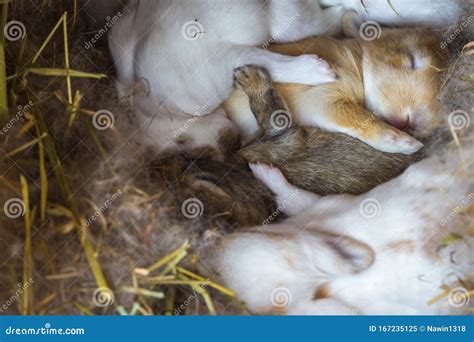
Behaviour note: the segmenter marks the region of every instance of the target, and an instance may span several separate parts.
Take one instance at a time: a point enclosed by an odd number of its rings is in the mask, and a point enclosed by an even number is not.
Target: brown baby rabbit
[[[272,51],[293,56],[305,53],[314,53],[325,59],[337,73],[338,78],[335,82],[316,86],[310,86],[298,84],[275,84],[275,88],[286,102],[292,114],[293,121],[301,126],[319,127],[329,131],[343,133],[356,138],[381,151],[393,153],[413,154],[423,146],[420,142],[407,133],[417,132],[422,137],[441,121],[443,111],[437,100],[442,81],[441,73],[446,63],[445,52],[439,48],[439,40],[432,32],[420,29],[383,29],[378,39],[367,41],[357,28],[356,20],[350,14],[344,18],[344,27],[346,34],[357,38],[340,40],[329,37],[315,37],[291,44],[274,45],[270,47]],[[239,127],[244,143],[251,140],[258,129],[257,123],[252,116],[247,97],[242,90],[236,89],[225,104],[228,115]],[[342,159],[345,154],[341,152]]]
[[[440,129],[431,138],[424,138],[425,148],[412,155],[386,153],[375,149],[357,139],[343,134],[324,131],[318,128],[304,127],[285,127],[280,124],[290,122],[292,116],[273,86],[269,75],[265,69],[255,66],[245,66],[235,70],[234,75],[236,85],[248,95],[251,108],[261,126],[262,137],[236,153],[252,163],[272,164],[280,169],[290,182],[300,188],[322,195],[347,193],[352,194],[360,194],[366,192],[374,187],[399,175],[411,164],[423,158],[429,149],[435,149],[447,140],[448,132]]]
[[[265,69],[253,66],[247,66],[234,70],[235,82],[249,97],[249,104],[262,126],[261,132],[263,136],[240,150],[236,149],[237,136],[226,135],[226,149],[234,149],[224,162],[198,158],[187,154],[183,156],[176,155],[168,157],[164,164],[162,160],[153,166],[155,177],[163,178],[173,189],[175,205],[178,214],[191,214],[192,224],[185,227],[185,235],[197,253],[202,256],[215,251],[212,247],[231,233],[246,227],[271,223],[278,220],[285,208],[276,203],[290,203],[297,194],[290,193],[288,198],[279,198],[263,183],[253,176],[248,166],[249,162],[271,164],[279,168],[290,182],[302,189],[323,195],[347,193],[359,195],[400,174],[411,164],[421,159],[431,149],[435,149],[442,145],[443,134],[434,134],[434,138],[425,141],[425,148],[412,155],[394,154],[381,152],[354,138],[343,134],[327,132],[317,128],[292,126],[287,128],[278,126],[280,117],[290,119],[291,115],[281,98],[273,87],[271,80]]]
[[[291,115],[282,99],[272,85],[271,79],[265,69],[254,66],[247,66],[234,70],[235,84],[248,94],[250,107],[261,124],[261,132],[263,136],[240,150],[234,150],[225,162],[194,158],[188,154],[183,158],[175,156],[159,167],[161,175],[172,184],[180,184],[174,189],[177,202],[182,203],[176,207],[183,211],[182,205],[189,199],[196,199],[202,210],[199,220],[193,226],[192,242],[194,246],[208,245],[220,238],[240,228],[272,222],[278,217],[282,210],[277,204],[271,191],[259,180],[254,178],[248,166],[248,162],[272,164],[278,167],[292,184],[309,191],[323,195],[344,193],[361,194],[386,181],[399,175],[411,164],[419,160],[432,149],[438,148],[446,137],[439,131],[432,138],[424,140],[425,147],[413,155],[393,154],[379,151],[356,139],[343,134],[327,132],[317,128],[295,126],[291,127],[279,126],[280,120],[291,119]],[[237,137],[228,136],[226,148],[230,149],[235,145]]]
[[[200,224],[196,224],[193,228],[197,236],[212,231],[219,233],[228,233],[236,228],[260,224],[276,210],[276,203],[270,190],[260,181],[254,177],[248,167],[248,162],[241,157],[233,156],[223,162],[214,160],[209,157],[202,159],[195,159],[187,155],[176,155],[154,161],[149,167],[150,172],[154,177],[159,178],[171,187],[177,203],[184,203],[190,199],[198,199],[194,202],[202,207],[199,216]],[[177,210],[186,210],[180,205],[176,205]]]

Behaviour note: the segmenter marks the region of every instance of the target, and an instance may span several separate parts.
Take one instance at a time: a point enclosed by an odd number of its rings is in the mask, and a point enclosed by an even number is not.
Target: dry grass
[[[100,209],[104,204],[104,199],[95,198],[94,187],[95,178],[114,179],[118,174],[113,159],[114,152],[106,144],[107,140],[124,141],[114,126],[101,136],[91,123],[91,117],[104,106],[117,110],[118,103],[112,82],[105,73],[86,71],[91,58],[111,75],[110,63],[103,41],[95,56],[82,58],[85,40],[78,28],[81,19],[67,15],[78,9],[76,2],[60,16],[48,30],[28,31],[26,38],[8,45],[10,61],[7,57],[8,76],[0,77],[8,86],[11,114],[4,122],[9,122],[19,104],[33,103],[9,131],[3,142],[2,175],[0,179],[5,186],[2,199],[17,198],[23,201],[24,215],[14,219],[6,217],[2,218],[1,240],[5,245],[3,268],[7,269],[0,283],[4,287],[5,303],[15,292],[17,283],[26,284],[32,282],[8,308],[8,312],[27,314],[79,313],[83,314],[110,313],[173,314],[173,308],[179,307],[182,301],[192,299],[180,314],[201,313],[216,314],[215,295],[223,304],[217,308],[222,311],[235,294],[219,284],[188,269],[197,263],[197,257],[184,237],[172,239],[183,243],[179,247],[166,243],[171,252],[163,257],[164,249],[144,246],[143,228],[134,223],[138,250],[131,250],[124,241],[113,217],[107,217]],[[153,193],[134,185],[132,178],[129,182],[120,184],[122,198],[115,204],[124,203],[143,209],[145,215],[156,206],[180,212],[172,195],[164,206],[158,202],[162,193]],[[23,2],[13,9],[20,12],[19,20],[33,26],[35,20],[28,21],[28,11],[40,10],[55,15],[59,10],[46,1],[37,6]],[[120,260],[119,276],[111,274],[112,260]],[[160,218],[154,215],[146,226],[151,228]],[[98,212],[97,221],[89,225],[87,220]],[[94,173],[89,167],[99,167],[101,172]],[[90,95],[95,91],[107,99]],[[156,188],[166,188],[165,184],[158,182]],[[24,232],[18,231],[23,219]],[[85,70],[75,69],[75,65],[84,66]],[[101,306],[100,301],[106,301],[108,305]]]
[[[103,36],[94,49],[85,51],[84,45],[89,35],[85,34],[87,24],[82,14],[82,2],[72,2],[68,5],[49,1],[35,2],[19,1],[13,5],[2,4],[2,25],[6,25],[6,9],[10,10],[10,16],[27,24],[27,36],[16,42],[2,41],[0,45],[0,61],[6,61],[6,72],[0,67],[0,81],[3,85],[0,95],[0,118],[7,123],[18,114],[18,106],[33,103],[2,137],[1,146],[4,152],[0,163],[3,204],[8,199],[17,198],[23,201],[24,215],[17,218],[0,217],[0,303],[7,302],[18,292],[17,284],[31,284],[8,306],[7,313],[36,314],[188,314],[247,313],[234,298],[234,293],[219,284],[218,278],[202,260],[206,259],[206,245],[196,248],[194,235],[200,228],[218,233],[229,225],[219,218],[226,213],[212,213],[197,220],[186,220],[180,213],[181,198],[189,197],[189,191],[181,187],[179,181],[169,178],[169,171],[155,169],[138,153],[131,138],[134,134],[128,109],[120,106],[113,84],[113,71]],[[451,108],[472,108],[474,80],[471,43],[466,46],[447,82],[444,101]],[[95,113],[104,108],[112,112],[116,120],[115,126],[102,132],[94,128],[90,120]],[[103,210],[107,192],[115,194],[120,189],[119,197]],[[98,213],[93,223],[87,224],[94,213]],[[52,20],[44,22],[46,15]],[[8,118],[5,109],[10,109]]]

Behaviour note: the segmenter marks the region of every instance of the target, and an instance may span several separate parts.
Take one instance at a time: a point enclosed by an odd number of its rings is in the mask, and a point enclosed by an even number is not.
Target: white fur
[[[329,131],[343,133],[357,138],[361,138],[352,129],[346,128],[335,122],[328,114],[328,108],[332,100],[330,92],[322,86],[321,88],[316,86],[306,90],[292,94],[291,101],[288,105],[292,110],[292,120],[300,126],[306,126],[319,127]],[[259,129],[258,123],[250,107],[247,95],[240,89],[235,89],[230,99],[224,103],[228,117],[237,125],[243,144],[253,140]],[[387,130],[381,138],[375,142],[365,140],[366,143],[377,149],[385,152],[411,154],[419,150],[423,144],[404,132],[394,129],[391,131]],[[382,86],[373,82],[374,77],[374,73],[368,62],[364,61],[363,69],[364,77],[364,90],[367,108],[384,116],[389,113],[384,111],[384,102],[380,100],[378,95]]]
[[[383,0],[321,0],[321,3],[328,6],[335,6],[342,5],[348,10],[355,10],[363,20],[370,20],[387,25],[425,25],[431,27],[447,27],[458,21],[462,9],[461,6],[462,1],[458,0],[393,0],[389,1]]]
[[[327,63],[312,55],[289,57],[267,51],[265,47],[274,42],[288,42],[319,34],[333,34],[341,31],[342,6],[323,10],[317,1],[297,0],[275,1],[251,0],[217,1],[210,0],[143,0],[131,2],[120,21],[114,25],[109,36],[109,43],[117,71],[119,92],[126,97],[141,83],[146,90],[134,98],[137,110],[149,116],[176,118],[184,114],[201,116],[214,112],[229,95],[233,84],[233,69],[246,64],[261,65],[269,71],[275,81],[301,83],[314,85],[334,81],[334,75]],[[173,140],[173,136],[163,136],[163,130],[150,128],[149,132],[152,136],[160,134],[160,139]],[[185,30],[193,25],[198,29],[188,36]],[[164,121],[161,126],[167,127]]]
[[[399,16],[388,6],[387,1],[366,0],[367,12],[359,0],[342,1],[338,0],[322,0],[323,5],[332,6],[323,10],[317,0],[240,0],[226,1],[204,0],[131,0],[120,21],[114,25],[109,35],[109,43],[117,72],[119,93],[124,97],[134,94],[134,105],[139,115],[157,117],[153,124],[148,127],[147,136],[154,138],[153,142],[161,147],[177,148],[173,129],[185,115],[203,116],[215,112],[232,90],[232,69],[247,64],[256,64],[266,68],[275,82],[317,85],[334,80],[334,75],[325,62],[312,55],[292,57],[266,51],[268,44],[296,41],[314,35],[333,35],[341,32],[342,18],[345,10],[355,10],[365,19],[377,20],[386,24],[406,24],[422,22],[432,26],[439,26],[446,22],[453,23],[459,15],[460,9],[455,0],[444,2],[429,0],[409,1],[391,0]],[[209,138],[203,142],[211,145],[218,137],[215,127],[233,127],[232,123],[223,119],[219,113],[213,117],[221,118],[208,129]],[[204,140],[195,137],[199,129],[187,132],[194,146]],[[190,25],[198,28],[187,40],[183,34]],[[116,1],[103,1],[106,13],[115,7]],[[250,120],[237,118],[238,123],[249,122],[247,129],[255,124]],[[321,127],[331,130],[330,123],[318,122]],[[137,93],[138,85],[146,90]],[[177,122],[167,127],[176,118]],[[391,144],[390,140],[386,145],[387,149]]]
[[[234,234],[224,246],[221,258],[221,273],[225,281],[254,312],[264,312],[279,309],[289,314],[444,314],[462,313],[467,306],[460,308],[449,305],[446,297],[430,305],[428,302],[443,293],[441,286],[458,287],[458,279],[473,280],[474,253],[474,238],[469,233],[462,215],[456,215],[444,225],[444,221],[455,208],[466,202],[471,206],[474,199],[469,179],[473,174],[473,143],[466,140],[462,151],[456,147],[411,166],[405,173],[361,196],[338,195],[323,198],[296,188],[283,179],[279,171],[262,165],[252,165],[253,173],[265,182],[276,195],[281,209],[288,214],[294,216],[281,224],[253,228],[250,232]],[[372,265],[362,268],[364,250],[346,238],[368,245],[375,255]],[[369,200],[381,211],[371,218],[361,208]],[[324,285],[331,290],[327,298],[312,300],[317,288]],[[452,232],[463,237],[442,248],[442,241]],[[289,299],[282,308],[278,308],[281,302],[275,301],[276,288]],[[328,232],[340,238],[332,238],[329,244],[323,238]],[[281,201],[297,191],[290,201]]]

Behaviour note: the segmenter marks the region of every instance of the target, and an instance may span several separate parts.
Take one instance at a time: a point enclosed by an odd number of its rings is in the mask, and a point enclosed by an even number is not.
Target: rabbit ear
[[[331,264],[336,262],[340,271],[344,273],[357,273],[369,267],[374,262],[374,252],[371,247],[366,244],[347,236],[338,235],[325,232],[319,232],[321,240],[332,250],[334,256],[331,261]]]
[[[343,17],[343,31],[346,36],[354,38],[359,36],[359,29],[363,21],[355,11],[350,11],[346,13],[345,13]]]
[[[272,240],[272,244],[284,246],[281,250],[283,254],[294,255],[300,255],[296,258],[301,262],[297,268],[312,270],[318,275],[338,275],[350,273],[358,273],[369,267],[373,262],[375,258],[374,252],[370,246],[351,237],[320,230],[304,230],[303,232],[299,226],[281,224],[283,225],[271,225],[265,226],[265,235]],[[245,230],[248,232],[261,233],[260,228],[250,228]]]

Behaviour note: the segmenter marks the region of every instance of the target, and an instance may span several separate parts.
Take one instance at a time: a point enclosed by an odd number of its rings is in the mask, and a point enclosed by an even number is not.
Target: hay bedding
[[[245,225],[245,205],[263,205],[254,194],[242,194],[231,184],[225,184],[231,192],[239,194],[239,199],[226,202],[203,198],[201,202],[192,201],[202,192],[189,186],[189,180],[198,167],[186,156],[170,157],[167,163],[156,164],[154,154],[141,148],[134,140],[138,133],[132,114],[133,102],[119,105],[113,82],[113,67],[108,54],[105,34],[101,35],[90,49],[87,45],[96,34],[82,2],[18,1],[9,7],[9,16],[26,24],[26,38],[15,42],[7,42],[7,75],[19,74],[8,83],[10,112],[14,118],[20,105],[32,104],[2,137],[1,186],[1,204],[12,198],[23,199],[25,215],[15,218],[0,215],[0,303],[8,303],[1,313],[46,314],[205,314],[246,313],[244,306],[235,299],[231,291],[219,285],[219,279],[202,260],[210,260],[208,253],[224,234]],[[40,70],[26,75],[21,73],[41,46],[66,10],[70,69],[90,73],[83,78],[71,77],[70,90],[65,76],[50,75],[55,71]],[[453,63],[441,97],[449,110],[461,109],[472,114],[474,78],[473,50],[458,51],[468,41],[459,36],[449,47],[454,52]],[[65,44],[61,25],[33,66],[59,70],[65,68]],[[111,112],[115,121],[113,126],[105,130],[97,130],[92,123],[92,115],[101,109]],[[263,189],[258,189],[265,203],[261,209],[263,218],[275,210]],[[186,200],[193,205],[184,212],[181,206]],[[70,95],[76,109],[66,106]],[[231,174],[233,180],[247,175]],[[262,222],[261,217],[251,217],[254,222]],[[466,28],[462,35],[467,36],[470,29]]]

